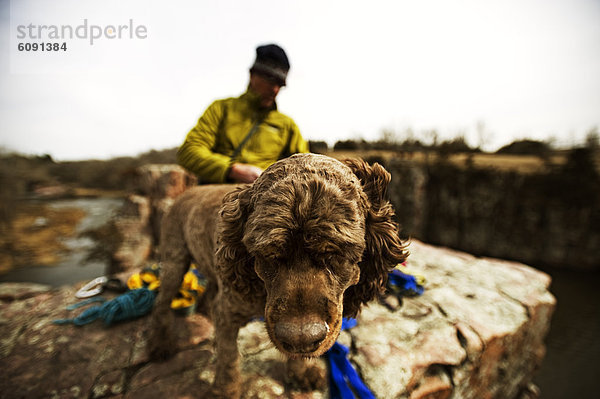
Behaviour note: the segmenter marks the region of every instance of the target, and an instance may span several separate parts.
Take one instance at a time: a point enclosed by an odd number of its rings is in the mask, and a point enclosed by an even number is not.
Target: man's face
[[[271,107],[274,103],[277,96],[282,86],[279,82],[274,79],[261,74],[255,73],[251,73],[250,78],[250,88],[259,95],[260,99],[260,103],[262,107],[267,108]]]

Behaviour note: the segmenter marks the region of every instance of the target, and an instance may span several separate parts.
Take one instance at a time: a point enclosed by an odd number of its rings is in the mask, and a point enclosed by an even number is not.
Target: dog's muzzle
[[[327,336],[330,329],[327,323],[323,321],[308,321],[300,319],[296,320],[284,321],[276,323],[274,327],[274,333],[275,337],[287,352],[301,354],[309,354],[316,351],[321,345]]]

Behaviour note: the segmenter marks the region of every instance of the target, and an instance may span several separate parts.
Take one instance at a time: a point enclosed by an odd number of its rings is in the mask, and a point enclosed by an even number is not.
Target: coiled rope
[[[54,324],[72,324],[79,326],[88,324],[98,319],[104,320],[104,323],[107,327],[116,322],[134,319],[145,315],[149,313],[153,307],[156,295],[155,291],[144,288],[131,290],[109,301],[102,298],[94,298],[78,303],[67,308],[68,310],[72,310],[93,302],[104,302],[102,305],[94,306],[84,310],[81,314],[74,318],[53,320]]]

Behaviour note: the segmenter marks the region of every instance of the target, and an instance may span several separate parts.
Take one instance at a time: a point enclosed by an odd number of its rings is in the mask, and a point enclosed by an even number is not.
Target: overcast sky
[[[178,146],[207,106],[215,99],[240,95],[246,88],[256,45],[275,41],[287,51],[292,66],[286,87],[278,97],[279,110],[293,117],[307,139],[333,142],[347,138],[378,139],[384,129],[396,132],[401,140],[410,127],[418,139],[427,137],[425,132],[435,128],[443,139],[464,134],[472,145],[479,145],[478,124],[488,151],[519,138],[555,139],[558,145],[580,144],[589,130],[600,125],[600,0],[503,0],[341,1],[309,0],[293,2],[277,0],[238,1],[74,0],[0,0],[0,147],[30,154],[49,154],[58,160],[104,158]],[[40,43],[39,32],[48,41],[67,44],[67,51],[18,51],[18,43]],[[47,39],[53,26],[80,27],[80,37]],[[93,24],[104,32],[90,44]]]

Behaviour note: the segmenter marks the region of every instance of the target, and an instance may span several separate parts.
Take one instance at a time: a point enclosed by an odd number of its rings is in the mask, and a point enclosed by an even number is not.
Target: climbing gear
[[[423,276],[416,274],[412,274],[406,271],[407,270],[401,271],[398,267],[407,265],[404,263],[399,265],[388,274],[388,283],[387,287],[389,291],[400,299],[405,296],[410,297],[421,295],[424,291],[425,278]]]
[[[333,346],[326,352],[325,356],[329,364],[330,394],[332,399],[355,399],[355,392],[359,399],[375,399],[374,395],[364,383],[352,365],[348,358],[349,352],[349,348],[336,341]],[[388,274],[388,290],[401,300],[403,296],[417,296],[423,294],[425,280],[422,276],[401,271],[400,266],[406,266],[406,262],[396,266],[393,271]],[[352,318],[344,318],[342,324],[342,330],[349,329],[357,325],[356,319]]]
[[[205,291],[206,284],[206,280],[193,263],[189,270],[184,276],[182,284],[177,294],[171,303],[171,308],[182,314],[190,314],[194,311],[198,297]],[[141,272],[130,276],[127,282],[128,289],[137,289],[143,287],[153,291],[159,289],[160,285],[160,266],[155,264],[147,268],[144,268]]]
[[[122,281],[116,278],[109,278],[105,276],[101,276],[103,277],[98,277],[88,283],[78,290],[75,296],[80,299],[89,298],[101,294],[104,290],[108,290],[121,293],[126,292],[128,288],[124,285]]]
[[[160,284],[159,278],[160,269],[157,264],[153,264],[152,266],[144,268],[141,272],[131,275],[127,281],[127,285],[130,290],[142,288],[146,288],[150,290],[155,290],[159,288]]]
[[[102,302],[102,305],[91,307],[83,311],[79,316],[73,318],[53,320],[55,324],[74,324],[79,326],[91,323],[101,317],[107,326],[115,322],[133,319],[144,315],[150,312],[153,306],[157,291],[160,286],[159,274],[161,268],[155,264],[131,276],[127,282],[128,291],[109,301],[101,297],[93,297],[102,291],[103,287],[111,281],[116,289],[121,289],[123,285],[117,283],[118,279],[109,279],[105,277],[100,277],[87,284],[80,290],[78,298],[88,298],[78,303],[68,306],[66,310],[73,310],[95,302]],[[171,301],[171,306],[176,312],[187,315],[194,311],[197,298],[205,291],[206,280],[193,264],[185,275],[181,288],[176,297]]]
[[[103,288],[106,290],[115,292],[119,293],[123,293],[127,291],[129,289],[125,283],[119,279],[117,278],[109,278],[107,282],[103,284]]]
[[[85,285],[80,289],[79,289],[75,295],[76,297],[81,299],[95,296],[99,294],[103,291],[104,284],[108,282],[108,278],[106,276],[102,276],[94,279]]]
[[[239,155],[242,149],[254,134],[257,132],[258,128],[263,121],[264,120],[264,116],[263,116],[256,121],[244,138],[235,149],[233,153],[230,158],[231,159],[231,163],[234,163]]]
[[[349,348],[336,341],[326,354],[330,370],[329,376],[330,382],[330,395],[332,399],[355,399],[353,391],[357,394],[360,399],[375,399],[375,397],[368,387],[364,383],[348,359]],[[344,318],[342,324],[342,330],[349,329],[357,325],[356,319],[350,318]]]
[[[129,291],[107,302],[104,298],[92,298],[72,306],[69,309],[77,308],[92,302],[104,302],[102,305],[91,307],[87,309],[75,318],[54,320],[54,324],[73,324],[79,326],[88,324],[100,318],[104,320],[105,325],[108,326],[116,322],[137,318],[149,313],[153,306],[156,294],[156,292],[143,288]]]

